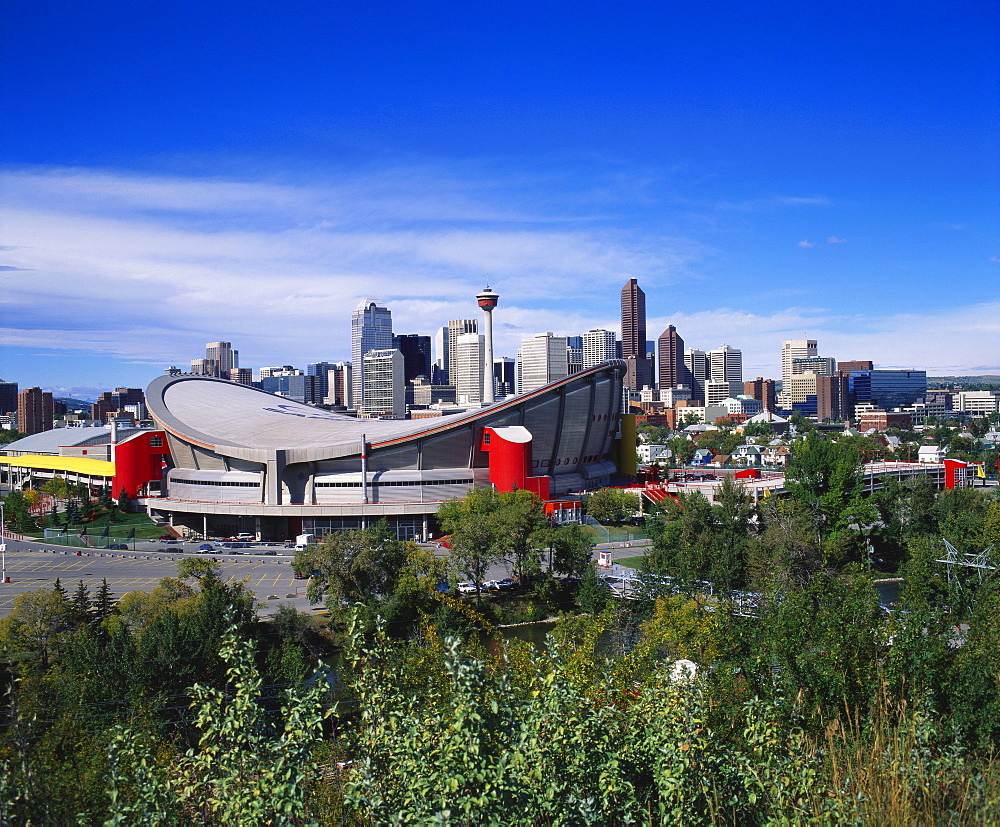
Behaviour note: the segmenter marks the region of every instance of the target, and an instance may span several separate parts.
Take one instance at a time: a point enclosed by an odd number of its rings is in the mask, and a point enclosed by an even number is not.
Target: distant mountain
[[[91,403],[86,401],[68,397],[56,397],[53,402],[60,402],[66,406],[67,411],[82,412],[90,413],[91,407]]]

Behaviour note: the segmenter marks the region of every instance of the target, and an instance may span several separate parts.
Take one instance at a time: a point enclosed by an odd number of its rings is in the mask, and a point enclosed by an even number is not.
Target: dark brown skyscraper
[[[682,383],[682,378],[684,374],[684,343],[673,325],[669,325],[658,340],[657,352],[658,368],[658,384],[661,389],[673,388]]]
[[[645,295],[634,278],[628,281],[621,291],[622,358],[628,363],[628,373],[625,385],[632,390],[639,390],[644,386],[653,384],[652,369],[646,357],[646,328]]]

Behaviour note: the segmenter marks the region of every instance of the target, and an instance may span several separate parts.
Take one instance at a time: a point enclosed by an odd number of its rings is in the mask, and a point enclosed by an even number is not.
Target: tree
[[[100,621],[111,615],[114,609],[115,602],[113,593],[110,590],[106,578],[104,578],[101,585],[98,590],[94,602],[94,613],[96,621]]]
[[[180,580],[195,579],[203,589],[208,581],[218,581],[221,564],[214,560],[196,557],[185,557],[177,564],[177,575]]]
[[[157,760],[156,752],[165,748],[134,729],[118,729],[111,748],[111,824],[160,823],[264,824],[285,825],[301,823],[309,781],[317,774],[313,750],[322,737],[321,681],[316,680],[303,694],[289,689],[278,721],[262,706],[263,682],[255,666],[250,644],[238,641],[235,624],[225,638],[219,654],[226,665],[226,690],[200,685],[191,687],[193,719],[198,739],[196,747],[182,754],[176,751],[167,761]]]
[[[118,509],[123,513],[129,513],[132,507],[132,500],[127,491],[124,487],[122,487],[117,498]]]
[[[71,604],[74,615],[78,623],[83,622],[87,619],[91,606],[91,600],[89,591],[81,579],[71,600]]]
[[[596,615],[601,613],[605,608],[611,597],[609,585],[599,579],[595,567],[591,565],[583,570],[581,580],[576,599],[578,604],[583,611]]]
[[[597,536],[589,529],[577,523],[552,529],[548,539],[550,549],[553,553],[552,568],[558,573],[565,576],[581,577],[587,569],[592,569],[593,547]]]
[[[587,514],[599,522],[604,523],[621,523],[627,521],[642,507],[637,495],[624,489],[618,488],[604,488],[596,491],[588,495],[585,503]]]
[[[361,603],[371,606],[384,602],[394,593],[400,570],[406,559],[406,544],[391,535],[387,524],[384,520],[366,529],[338,531],[327,535],[322,543],[314,543],[296,552],[294,566],[296,573],[312,575],[307,589],[310,602],[317,603],[325,598],[331,610],[339,610],[346,603]]]
[[[25,493],[15,488],[4,499],[4,520],[16,531],[33,531],[36,526],[36,521],[30,511],[30,505]]]
[[[0,638],[8,652],[28,650],[37,654],[43,668],[47,667],[51,650],[62,635],[71,629],[71,606],[63,594],[54,588],[23,593],[15,599],[13,612],[0,621]]]
[[[478,595],[482,583],[489,568],[505,559],[510,549],[509,539],[503,535],[504,526],[496,514],[501,508],[500,494],[492,488],[476,489],[465,497],[443,503],[437,513],[438,522],[450,537],[451,552],[449,557],[452,568],[460,575],[472,580],[476,585]]]

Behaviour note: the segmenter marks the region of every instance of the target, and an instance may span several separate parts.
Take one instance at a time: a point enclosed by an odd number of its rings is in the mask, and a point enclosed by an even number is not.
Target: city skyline
[[[474,295],[488,282],[504,297],[494,319],[495,356],[514,356],[521,340],[545,331],[573,337],[598,328],[620,332],[618,290],[633,277],[646,293],[647,330],[655,336],[673,324],[688,346],[706,350],[728,341],[743,352],[744,376],[781,377],[781,341],[818,339],[823,355],[940,375],[1000,373],[1000,241],[997,237],[997,8],[982,2],[951,8],[898,2],[861,6],[746,3],[724,9],[676,3],[573,13],[515,3],[500,11],[434,3],[415,9],[293,7],[278,16],[253,5],[237,15],[182,1],[164,13],[114,1],[96,8],[17,5],[9,10],[2,96],[10,124],[0,162],[5,214],[0,253],[0,378],[88,399],[115,387],[145,386],[168,365],[186,366],[212,340],[233,341],[245,366],[350,360],[350,311],[364,295],[376,296],[392,310],[394,331],[429,336],[451,319],[478,318]],[[204,39],[204,31],[227,31],[226,40]]]

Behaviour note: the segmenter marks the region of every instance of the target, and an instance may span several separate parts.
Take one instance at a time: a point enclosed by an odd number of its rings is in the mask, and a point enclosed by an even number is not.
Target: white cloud
[[[848,242],[845,238],[839,238],[835,236],[831,236],[827,238],[827,244],[840,244]]]
[[[802,240],[797,243],[800,248],[811,248],[815,246],[815,243],[808,240]]]

